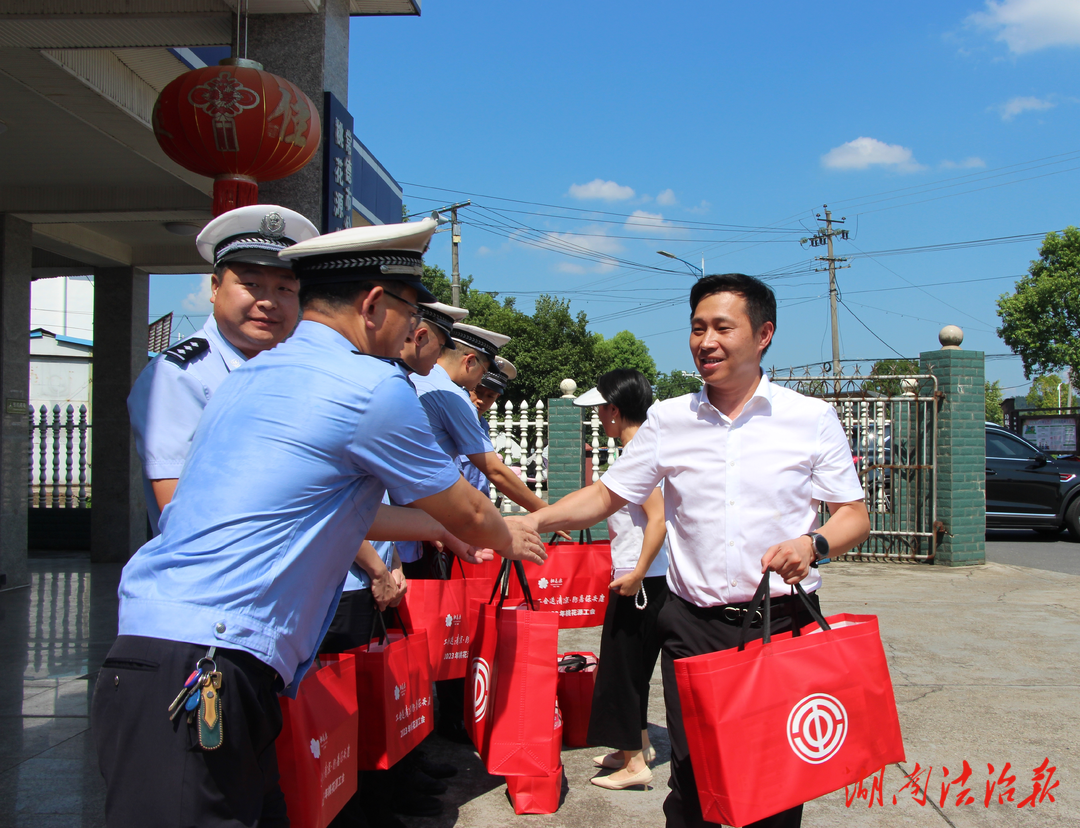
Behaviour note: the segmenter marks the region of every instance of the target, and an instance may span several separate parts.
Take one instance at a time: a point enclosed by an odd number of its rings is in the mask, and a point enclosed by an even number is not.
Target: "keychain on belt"
[[[188,715],[188,723],[193,725],[197,719],[199,745],[204,750],[214,750],[223,744],[223,733],[221,707],[222,674],[218,670],[214,657],[217,647],[211,646],[204,657],[199,660],[194,671],[188,678],[180,692],[169,706],[168,711],[170,721],[175,721],[185,710]]]

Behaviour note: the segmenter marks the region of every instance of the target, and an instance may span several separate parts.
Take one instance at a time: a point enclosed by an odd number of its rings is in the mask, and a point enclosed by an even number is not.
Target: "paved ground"
[[[1080,575],[1080,542],[1073,541],[1066,531],[1052,536],[1041,535],[1031,530],[1020,529],[1016,530],[994,529],[986,532],[986,550],[987,560],[993,562]]]
[[[1080,682],[1080,575],[993,563],[981,567],[954,569],[904,565],[834,564],[827,569],[822,601],[827,613],[852,612],[878,614],[894,683],[907,752],[907,762],[886,768],[881,805],[843,790],[807,804],[804,826],[836,826],[1027,826],[1049,828],[1080,826],[1080,714],[1076,702]],[[116,566],[90,566],[83,558],[34,559],[32,587],[0,594],[0,826],[101,826],[103,790],[89,745],[87,711],[92,675],[114,635]],[[568,786],[560,812],[551,816],[514,817],[501,780],[485,774],[473,754],[463,747],[432,738],[428,749],[457,762],[463,770],[446,796],[447,812],[439,818],[408,820],[417,828],[485,828],[510,824],[596,827],[659,824],[669,764],[658,670],[651,702],[651,734],[659,752],[654,790],[607,792],[590,785],[592,748],[563,751]],[[1007,761],[1015,778],[1013,802],[984,804],[988,763],[995,767],[994,781]],[[1053,796],[1029,808],[1015,806],[1032,792],[1032,771],[1046,759],[1055,767]],[[955,805],[956,787],[941,806],[943,768],[954,778],[965,760],[971,765],[971,804]],[[563,632],[564,649],[596,649],[598,630]],[[917,762],[927,797],[923,806],[902,788]]]

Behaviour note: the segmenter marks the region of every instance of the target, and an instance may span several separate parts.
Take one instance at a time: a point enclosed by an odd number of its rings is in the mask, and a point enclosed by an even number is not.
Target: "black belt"
[[[696,605],[680,597],[687,605],[695,615],[706,618],[719,620],[729,624],[737,626],[742,624],[745,616],[753,602],[749,601],[704,607]],[[792,602],[797,596],[790,594],[771,598],[773,608],[782,607]],[[756,609],[751,622],[751,627],[760,627],[763,619],[761,609]]]

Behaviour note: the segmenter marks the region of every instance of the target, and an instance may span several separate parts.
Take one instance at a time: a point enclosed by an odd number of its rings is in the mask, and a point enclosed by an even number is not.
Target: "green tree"
[[[902,381],[893,377],[912,374],[921,374],[918,363],[907,359],[884,359],[875,363],[871,370],[871,379],[865,380],[862,384],[862,390],[886,396],[900,396],[903,392]]]
[[[570,313],[568,300],[544,294],[536,300],[533,316],[528,316],[516,310],[509,301],[498,307],[494,299],[476,324],[512,336],[511,340],[501,351],[518,369],[518,377],[510,386],[507,393],[513,401],[544,399],[561,396],[559,385],[563,379],[572,378],[581,386],[591,382],[595,375],[595,339],[588,331],[586,313],[580,312],[575,316]],[[473,319],[471,310],[469,320]]]
[[[1025,378],[1069,367],[1071,377],[1080,376],[1080,229],[1070,226],[1060,234],[1052,232],[1047,235],[1039,251],[1040,259],[1031,262],[1029,274],[1017,282],[1013,295],[1003,294],[997,303],[1002,325],[997,332],[1008,346],[1023,359]]]
[[[646,344],[629,331],[623,330],[610,339],[605,340],[601,334],[594,334],[595,340],[595,377],[612,370],[620,368],[637,369],[653,384],[657,378],[657,368]]]
[[[1000,381],[995,380],[993,383],[985,382],[985,420],[1000,425],[1004,425],[1002,406],[1003,398],[1003,392],[1000,385]]]
[[[1058,387],[1062,380],[1057,374],[1051,374],[1035,378],[1025,400],[1031,408],[1038,410],[1050,410],[1058,408]],[[1062,405],[1065,405],[1066,394],[1062,393]],[[1062,388],[1063,393],[1067,390]]]
[[[656,399],[661,400],[696,392],[702,387],[702,381],[694,375],[688,375],[680,370],[673,370],[668,373],[658,373],[654,386]]]

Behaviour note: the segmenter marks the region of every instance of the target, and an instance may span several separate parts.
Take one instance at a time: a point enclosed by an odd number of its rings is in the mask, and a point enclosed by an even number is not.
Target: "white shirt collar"
[[[767,373],[762,370],[762,375],[752,397],[747,402],[736,419],[751,415],[760,410],[762,414],[772,409],[772,395],[771,382]],[[706,406],[726,421],[730,419],[716,408],[708,398],[708,386],[704,385],[694,396],[693,408],[697,414],[702,405]]]

